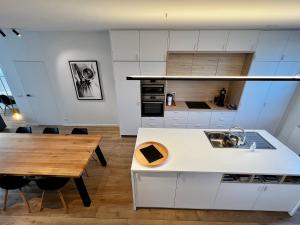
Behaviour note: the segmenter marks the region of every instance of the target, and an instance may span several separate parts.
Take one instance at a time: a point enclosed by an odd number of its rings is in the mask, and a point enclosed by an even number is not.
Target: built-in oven
[[[164,95],[142,95],[142,99],[141,110],[142,117],[163,117],[164,115]]]
[[[141,94],[144,95],[164,95],[165,87],[165,81],[161,80],[143,80],[141,83]]]

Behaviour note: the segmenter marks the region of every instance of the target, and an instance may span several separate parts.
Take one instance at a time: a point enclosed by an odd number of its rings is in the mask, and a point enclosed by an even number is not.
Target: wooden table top
[[[91,156],[102,139],[101,135],[66,135],[44,134],[41,135],[33,134],[0,133],[0,174],[32,176],[53,176],[80,177]]]

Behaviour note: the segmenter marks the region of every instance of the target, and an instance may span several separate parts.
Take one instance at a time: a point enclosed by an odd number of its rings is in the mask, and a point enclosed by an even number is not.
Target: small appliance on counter
[[[219,93],[219,96],[216,96],[214,99],[215,104],[218,106],[224,107],[225,105],[226,92],[225,88],[222,88]]]
[[[170,93],[169,92],[166,96],[166,105],[169,106],[175,105],[175,99],[174,94]]]

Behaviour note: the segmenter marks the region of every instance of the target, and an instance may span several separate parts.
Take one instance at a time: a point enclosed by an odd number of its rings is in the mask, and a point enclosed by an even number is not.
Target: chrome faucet
[[[241,145],[244,145],[246,141],[246,135],[244,129],[238,126],[234,126],[229,129],[229,137],[231,141],[235,142],[235,146],[237,147]],[[233,134],[233,130],[240,130],[241,132],[237,135]]]

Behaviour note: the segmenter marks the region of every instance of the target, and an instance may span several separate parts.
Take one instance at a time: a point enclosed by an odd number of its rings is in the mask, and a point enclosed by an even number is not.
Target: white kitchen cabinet
[[[261,189],[259,197],[257,199],[253,208],[254,210],[273,211],[290,211],[295,207],[299,200],[300,196],[300,189],[299,185],[276,184],[275,184],[265,184],[263,188]]]
[[[254,128],[263,129],[257,122],[261,112],[265,105],[265,100],[270,86],[272,82],[258,81],[247,81],[244,88],[243,92],[235,119],[234,124],[242,127],[246,129],[256,129]],[[278,63],[276,62],[253,62],[249,72],[249,76],[264,75],[275,75]]]
[[[113,61],[139,61],[139,31],[129,30],[112,30],[114,31],[110,31],[110,38],[111,42],[112,54]]]
[[[228,40],[227,49],[225,50],[230,51],[254,51],[256,48],[257,43],[259,35],[259,31],[255,30],[234,30],[230,31]]]
[[[280,61],[282,58],[283,53],[288,40],[289,35],[289,31],[262,31],[259,38],[255,54],[255,60],[258,61]]]
[[[186,111],[165,111],[165,116],[164,114],[165,120],[165,127],[168,128],[184,128],[187,126],[188,112]]]
[[[221,183],[216,199],[214,204],[214,208],[217,209],[222,209],[243,210],[248,210],[252,209],[259,194],[259,190],[264,188],[262,184],[254,184],[232,183]]]
[[[140,62],[141,75],[148,76],[165,76],[166,74],[166,62]]]
[[[212,112],[210,124],[210,128],[214,129],[221,128],[219,129],[223,128],[221,129],[229,128],[233,126],[233,122],[235,118],[236,114],[236,112]]]
[[[225,51],[226,49],[226,45],[228,37],[229,32],[225,30],[200,30],[199,37],[198,46],[197,50],[200,51]]]
[[[257,123],[261,126],[259,127],[268,130],[271,134],[275,134],[275,133],[288,105],[291,98],[292,97],[297,86],[297,82],[289,81],[291,82],[285,81],[276,81],[271,83],[267,93],[264,105],[260,114]],[[283,76],[288,75],[296,75],[300,70],[300,62],[280,62],[278,66],[275,74]]]
[[[149,128],[160,128],[164,127],[164,117],[142,117],[142,127]]]
[[[175,202],[175,208],[187,208],[204,209],[208,209],[213,207],[214,200],[218,190],[222,176],[221,174],[215,173],[180,173],[177,183],[176,195]]]
[[[134,177],[135,187],[135,205],[138,207],[161,207],[174,208],[175,191],[176,187],[177,177],[177,173],[148,173],[138,172],[140,173],[135,173]]]
[[[209,112],[205,112],[203,111],[199,112],[195,111],[195,112],[190,111],[188,114],[188,122],[187,127],[189,128],[193,128],[202,129],[209,128],[210,124],[211,114],[213,113]]]
[[[158,31],[153,30],[149,31],[140,31],[140,61],[166,61],[166,57],[168,48],[168,31]]]
[[[300,61],[300,31],[291,31],[290,34],[288,42],[284,50],[283,55],[283,60],[286,61]]]
[[[138,75],[140,74],[139,67],[139,62],[114,62],[113,65],[115,79],[117,102],[120,131],[120,135],[136,135],[138,130],[141,126],[141,117],[140,94],[140,81],[130,81],[126,80],[126,76],[135,74]]]
[[[197,49],[197,44],[199,35],[199,31],[195,30],[178,30],[174,31],[170,31],[170,38],[169,51],[196,51]]]

